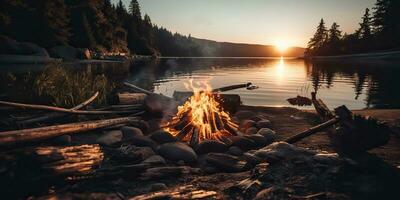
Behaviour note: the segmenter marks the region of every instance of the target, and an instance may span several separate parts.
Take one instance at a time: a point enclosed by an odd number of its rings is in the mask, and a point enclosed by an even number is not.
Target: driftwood
[[[57,119],[65,116],[68,114],[62,113],[49,113],[49,114],[39,117],[28,119],[18,122],[18,124],[25,125],[33,124],[34,123],[38,123],[42,122]],[[91,103],[98,97],[99,93],[100,92],[96,92],[93,96],[88,99],[80,104],[70,109],[73,110],[79,110],[85,107]]]
[[[67,113],[71,114],[90,115],[96,115],[115,114],[129,114],[137,111],[93,111],[79,110],[67,109],[58,107],[41,105],[28,104],[18,103],[12,102],[0,101],[0,105],[17,107],[25,109],[44,110],[56,112]]]
[[[143,104],[145,99],[146,95],[145,93],[120,93],[118,94],[119,104],[125,105],[130,104]]]
[[[240,84],[228,86],[223,87],[214,89],[213,88],[212,92],[223,92],[232,90],[242,88],[247,88],[251,86],[253,84],[249,82],[245,84]]]
[[[137,118],[127,117],[122,118],[108,119],[103,120],[91,121],[74,123],[59,125],[50,126],[30,129],[16,130],[14,131],[0,132],[0,146],[8,146],[21,143],[29,142],[38,141],[66,134],[76,133],[89,131],[101,128],[122,124],[128,123],[133,121],[137,121]]]
[[[333,125],[338,123],[339,122],[339,118],[333,118],[323,123],[313,127],[307,130],[297,134],[289,138],[285,139],[285,142],[290,143],[294,143],[299,141],[307,137],[316,133],[332,126]]]

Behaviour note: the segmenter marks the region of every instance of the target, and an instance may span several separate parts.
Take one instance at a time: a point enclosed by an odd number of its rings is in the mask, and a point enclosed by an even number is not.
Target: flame
[[[178,112],[166,126],[165,130],[169,132],[174,136],[183,141],[190,141],[194,134],[199,134],[194,137],[198,137],[199,142],[206,139],[217,140],[221,140],[222,136],[229,136],[231,135],[226,126],[237,128],[237,125],[233,123],[228,113],[224,111],[219,102],[215,98],[216,94],[213,94],[211,86],[205,82],[199,82],[193,83],[193,79],[188,82],[190,83],[184,83],[186,88],[191,89],[194,93],[183,105],[178,107]],[[187,135],[183,136],[179,134],[186,129],[190,129]],[[180,128],[176,128],[180,126]]]

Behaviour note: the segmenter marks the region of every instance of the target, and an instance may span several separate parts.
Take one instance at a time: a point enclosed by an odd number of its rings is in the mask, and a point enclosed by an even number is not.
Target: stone
[[[235,156],[239,156],[243,155],[243,152],[239,147],[235,146],[231,146],[228,151],[228,153]]]
[[[257,123],[253,121],[253,120],[243,120],[240,125],[240,128],[244,130],[249,129],[247,128],[254,127],[256,124]]]
[[[271,128],[272,124],[268,119],[264,119],[262,120],[261,120],[256,123],[256,127],[260,129],[265,128]]]
[[[272,140],[271,142],[269,141],[263,136],[259,134],[251,134],[253,135],[249,135],[243,136],[252,140],[260,147],[262,147],[272,143]]]
[[[192,148],[187,145],[187,144],[180,142],[174,142],[170,143],[166,143],[161,145],[158,149],[158,153],[165,158],[170,160],[177,161],[182,160],[186,162],[187,163],[195,162],[197,159],[197,155]]]
[[[232,140],[232,146],[236,146],[243,150],[244,151],[251,150],[249,149],[254,149],[258,147],[257,143],[251,139],[247,138],[243,136],[234,136],[229,138]]]
[[[146,147],[150,147],[154,149],[157,147],[157,144],[152,140],[148,137],[146,136],[135,136],[130,139],[129,140],[130,143],[137,146],[143,147],[148,146]]]
[[[119,148],[118,149],[118,153],[112,156],[112,157],[114,160],[118,160],[121,162],[134,163],[138,163],[150,158],[155,155],[155,152],[149,147],[136,147],[132,145],[128,145],[126,146],[122,146]]]
[[[342,160],[338,157],[340,156],[336,153],[319,153],[313,156],[314,160],[320,163],[333,165],[334,164],[339,162]]]
[[[245,153],[244,153],[242,157],[247,161],[247,163],[253,166],[254,166],[262,162],[262,160],[258,157],[251,153],[247,152]]]
[[[139,136],[143,136],[143,134],[141,130],[141,129],[134,127],[128,126],[124,126],[119,129],[122,131],[123,137],[125,139],[131,139],[132,137]]]
[[[275,142],[263,148],[258,150],[254,153],[255,155],[256,156],[260,158],[264,161],[271,163],[281,160],[296,157],[302,157],[315,155],[315,152],[313,151],[302,148],[289,144],[285,142]]]
[[[121,131],[119,130],[111,130],[113,131],[108,131],[103,133],[96,141],[98,143],[103,145],[110,146],[117,143],[122,141],[122,136],[123,136]]]
[[[155,183],[150,186],[150,191],[158,191],[167,189],[167,188],[166,184],[162,183]]]
[[[134,154],[138,155],[142,160],[145,160],[151,158],[153,156],[155,156],[155,152],[149,147],[135,147],[134,152]]]
[[[160,144],[168,143],[170,142],[174,142],[176,141],[175,137],[170,134],[169,132],[163,130],[159,130],[150,134],[150,138],[156,142]]]
[[[209,153],[207,156],[206,161],[211,165],[217,168],[222,171],[227,172],[239,172],[244,170],[246,165],[246,161],[240,160],[238,157],[227,154],[221,153]]]
[[[165,159],[161,156],[157,155],[154,155],[146,159],[142,162],[143,164],[158,165],[166,165],[166,163]]]
[[[228,146],[225,144],[221,142],[214,140],[205,140],[201,142],[197,145],[196,152],[199,154],[204,154],[212,152],[225,152],[228,150]]]
[[[265,137],[268,143],[276,142],[277,138],[276,132],[268,128],[263,128],[261,129],[256,133]]]
[[[245,130],[245,134],[248,135],[254,134],[258,132],[258,129],[255,127],[250,127]]]

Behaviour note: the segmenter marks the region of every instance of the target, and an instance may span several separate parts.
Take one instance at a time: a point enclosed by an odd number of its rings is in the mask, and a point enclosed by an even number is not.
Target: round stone
[[[103,133],[96,141],[98,143],[103,145],[110,146],[117,143],[122,141],[122,132],[119,130],[111,130],[113,131],[108,131]]]
[[[166,165],[166,162],[164,158],[158,155],[154,155],[146,159],[142,162],[143,164],[158,165]]]
[[[271,143],[277,140],[277,137],[276,132],[268,128],[264,128],[260,129],[257,133],[257,134],[264,136],[265,139],[266,137],[267,142],[270,143]]]
[[[124,140],[125,139],[129,139],[135,136],[143,136],[143,134],[141,130],[141,129],[134,127],[128,126],[124,126],[120,129],[122,132]]]
[[[243,155],[243,151],[238,147],[236,146],[232,146],[228,149],[228,153],[235,156],[239,156]]]
[[[247,138],[243,136],[235,136],[230,138],[232,141],[232,145],[238,147],[244,151],[251,150],[249,149],[254,149],[258,147],[257,143],[251,139]]]
[[[240,125],[241,129],[244,130],[249,129],[247,128],[254,127],[256,124],[257,123],[253,121],[253,120],[243,120]]]
[[[256,123],[256,127],[260,129],[263,128],[271,128],[272,125],[270,121],[266,119],[262,119],[264,120],[261,120]]]
[[[204,154],[212,152],[226,152],[228,149],[227,145],[221,142],[214,140],[207,140],[203,141],[197,146],[196,151],[199,154]]]
[[[156,142],[160,144],[168,143],[170,142],[174,142],[176,141],[175,137],[170,134],[169,132],[163,130],[159,130],[157,131],[156,131],[151,134],[150,133],[150,138]]]
[[[194,162],[197,160],[197,155],[192,148],[187,145],[187,144],[179,142],[172,142],[170,143],[166,143],[161,145],[158,149],[158,153],[165,158],[170,160],[177,161],[182,160],[187,163]]]
[[[257,133],[258,129],[255,127],[249,127],[251,128],[247,128],[245,132],[246,135],[249,135]]]

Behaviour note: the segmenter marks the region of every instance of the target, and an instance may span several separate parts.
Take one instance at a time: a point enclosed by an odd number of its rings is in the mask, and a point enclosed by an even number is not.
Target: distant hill
[[[219,42],[210,40],[194,38],[192,36],[192,42],[196,44],[202,54],[198,56],[211,57],[271,57],[282,56],[283,54],[277,50],[275,46],[270,45],[248,44],[243,43],[239,43]],[[289,57],[300,57],[304,56],[305,49],[300,47],[290,47],[283,55],[284,56]]]

